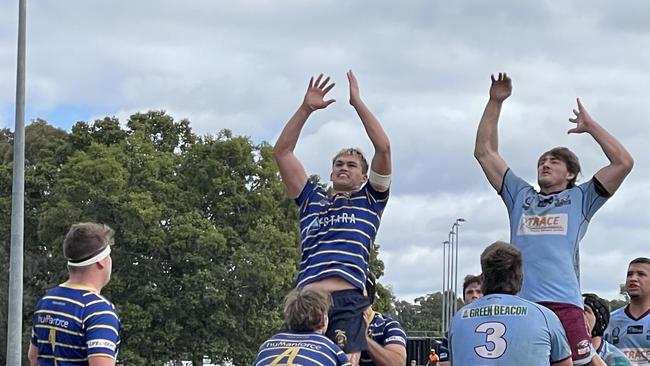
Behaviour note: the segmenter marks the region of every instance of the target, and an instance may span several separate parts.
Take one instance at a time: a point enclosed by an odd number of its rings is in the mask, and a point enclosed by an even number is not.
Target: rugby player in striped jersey
[[[351,70],[347,74],[350,95],[349,102],[356,111],[375,150],[370,166],[360,150],[354,148],[342,149],[333,159],[331,176],[332,188],[330,192],[309,180],[304,168],[294,153],[300,133],[308,118],[314,112],[328,107],[334,100],[324,100],[325,96],[334,86],[329,77],[312,77],[301,105],[285,126],[274,147],[274,156],[289,197],[295,200],[300,212],[300,225],[301,255],[296,287],[324,290],[332,295],[333,302],[327,335],[347,353],[353,365],[358,364],[361,351],[367,348],[363,313],[369,304],[363,290],[368,272],[369,254],[379,228],[380,220],[387,201],[391,175],[391,156],[389,139],[378,121],[361,99],[357,80]]]
[[[112,229],[106,225],[91,223],[73,224],[63,242],[63,252],[67,262],[69,277],[66,282],[48,291],[38,302],[34,313],[31,342],[28,352],[28,356],[31,366],[115,366],[120,340],[119,334],[120,324],[113,305],[99,293],[109,281],[112,269],[111,248],[114,233]]]

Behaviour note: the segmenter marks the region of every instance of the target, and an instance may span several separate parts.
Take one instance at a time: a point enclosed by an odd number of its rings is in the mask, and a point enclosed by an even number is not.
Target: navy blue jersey
[[[300,195],[295,201],[300,207],[301,258],[297,280],[297,287],[303,287],[309,283],[316,282],[328,277],[337,276],[347,281],[360,290],[364,290],[367,273],[370,248],[376,237],[381,217],[389,196],[388,192],[379,192],[373,189],[370,184],[365,184],[359,191],[351,193],[339,193],[330,197],[323,188],[308,180]]]
[[[325,336],[314,332],[304,332],[288,331],[276,334],[262,344],[254,361],[252,366],[288,366],[292,365],[313,366],[351,366],[344,352],[335,344]]]
[[[368,331],[371,339],[378,343],[379,345],[384,346],[392,344],[396,344],[400,345],[406,349],[406,335],[403,329],[399,323],[388,316],[375,312],[371,322],[368,327]],[[373,366],[375,365],[367,351],[363,351],[361,355],[360,366]]]
[[[42,366],[56,365],[61,366],[73,366],[88,365],[88,358],[100,356],[116,359],[120,341],[119,333],[120,324],[113,305],[93,289],[86,287],[63,284],[52,289],[37,303],[33,319],[33,323],[31,343],[38,349],[38,364]]]

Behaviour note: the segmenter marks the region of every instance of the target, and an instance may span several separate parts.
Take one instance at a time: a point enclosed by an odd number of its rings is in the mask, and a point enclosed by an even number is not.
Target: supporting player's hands
[[[592,127],[596,122],[589,114],[586,109],[582,104],[579,98],[577,98],[577,103],[578,109],[573,108],[573,113],[575,114],[575,118],[569,118],[569,121],[576,124],[575,128],[569,129],[567,133],[579,133],[590,132]]]
[[[372,308],[372,307],[369,306],[364,312],[363,315],[365,321],[366,327],[366,335],[369,336],[369,328],[372,321],[374,317],[374,312]]]
[[[512,82],[510,77],[508,77],[506,73],[499,73],[496,79],[494,75],[491,75],[491,81],[492,81],[490,89],[490,99],[498,102],[502,102],[510,96],[512,92]]]
[[[352,70],[349,70],[346,75],[347,75],[348,80],[349,84],[349,95],[350,93],[349,101],[350,105],[355,106],[361,101],[358,82],[354,74],[353,74]]]
[[[307,107],[311,112],[319,109],[323,109],[336,101],[334,99],[324,100],[325,95],[335,86],[335,83],[328,84],[331,78],[327,77],[322,81],[324,75],[322,73],[315,79],[311,76],[308,88],[303,101],[303,106]]]

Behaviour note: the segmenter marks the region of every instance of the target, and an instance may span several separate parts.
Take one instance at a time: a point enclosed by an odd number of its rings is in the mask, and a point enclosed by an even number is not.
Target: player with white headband
[[[32,334],[28,355],[31,366],[72,362],[76,365],[101,366],[115,366],[120,340],[119,334],[120,324],[113,305],[100,294],[103,287],[109,282],[112,268],[111,247],[113,240],[114,231],[106,225],[93,223],[80,223],[72,225],[64,240],[63,252],[67,262],[69,277],[66,282],[50,290],[39,301],[34,312]]]

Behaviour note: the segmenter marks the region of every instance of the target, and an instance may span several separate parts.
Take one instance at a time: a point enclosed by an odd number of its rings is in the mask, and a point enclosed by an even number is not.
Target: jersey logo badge
[[[627,327],[627,334],[643,334],[643,325],[633,325]]]
[[[317,217],[313,219],[305,229],[306,234],[308,235],[312,233],[318,232],[319,228],[320,230],[320,225],[319,218]]]
[[[335,337],[335,341],[337,345],[341,348],[344,348],[346,343],[347,343],[347,338],[346,331],[337,329],[335,331],[334,329]]]
[[[529,209],[532,203],[533,199],[533,197],[527,197],[524,201],[522,208],[525,210]]]
[[[554,197],[547,197],[549,198],[541,199],[539,200],[537,206],[538,207],[542,208],[545,207],[550,204],[553,203],[554,199]]]
[[[554,206],[556,207],[560,207],[562,206],[571,204],[571,201],[570,196],[565,196],[561,197],[556,197],[555,199]]]
[[[589,341],[585,340],[583,340],[579,342],[577,346],[577,351],[578,355],[583,355],[590,352],[590,346]]]
[[[559,214],[543,215],[539,216],[535,215],[522,215],[521,220],[518,226],[517,235],[567,235],[568,221],[568,214],[564,213]]]

